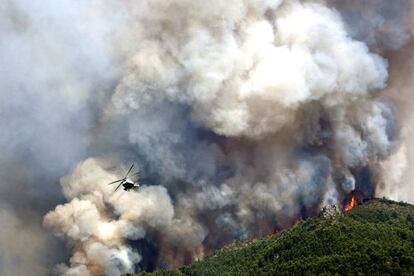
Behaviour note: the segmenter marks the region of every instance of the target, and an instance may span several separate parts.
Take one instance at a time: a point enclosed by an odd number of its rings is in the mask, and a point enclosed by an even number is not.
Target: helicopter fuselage
[[[137,185],[133,182],[128,180],[124,182],[123,181],[122,185],[125,191],[130,191],[128,190],[134,189],[139,187],[139,185]]]

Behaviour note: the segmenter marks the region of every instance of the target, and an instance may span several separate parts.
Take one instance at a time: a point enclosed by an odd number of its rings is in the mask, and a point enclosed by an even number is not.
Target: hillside
[[[324,210],[319,217],[311,218],[276,236],[265,238],[245,244],[239,244],[231,248],[223,250],[200,261],[173,271],[158,271],[154,273],[142,273],[138,275],[221,275],[225,274],[252,275],[262,274],[277,275],[319,274],[328,275],[336,274],[345,275],[376,275],[380,274],[397,275],[414,275],[414,206],[404,203],[399,203],[383,199],[375,199],[356,207],[345,214],[341,214],[332,209]]]

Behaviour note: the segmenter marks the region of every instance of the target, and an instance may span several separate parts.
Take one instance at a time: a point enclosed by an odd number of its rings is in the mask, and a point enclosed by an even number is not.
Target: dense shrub
[[[325,218],[321,216],[309,219],[282,233],[281,235],[263,239],[245,245],[237,243],[236,247],[224,250],[191,265],[172,271],[160,271],[152,274],[146,273],[141,275],[291,275],[414,275],[414,207],[406,203],[398,203],[385,199],[369,201],[345,214],[338,214],[333,217]]]

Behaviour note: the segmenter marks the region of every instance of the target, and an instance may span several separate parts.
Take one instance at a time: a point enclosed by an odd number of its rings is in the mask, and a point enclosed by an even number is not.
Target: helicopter
[[[115,191],[117,191],[120,187],[122,184],[124,191],[136,190],[140,188],[139,182],[130,180],[131,177],[138,176],[139,174],[139,172],[134,173],[131,175],[129,175],[134,166],[134,164],[132,164],[132,165],[126,174],[124,178],[108,183],[108,185],[111,185],[119,182],[119,184],[116,188]],[[130,178],[127,177],[129,176]]]

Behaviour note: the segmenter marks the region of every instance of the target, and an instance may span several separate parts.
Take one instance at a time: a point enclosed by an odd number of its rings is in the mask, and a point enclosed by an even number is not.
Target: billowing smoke
[[[59,275],[118,275],[122,273],[180,266],[202,257],[232,241],[250,239],[286,228],[298,220],[315,214],[326,204],[343,205],[353,194],[359,202],[377,195],[400,197],[398,191],[407,189],[403,179],[409,166],[410,104],[398,97],[400,88],[410,97],[404,81],[410,77],[409,73],[399,74],[399,68],[413,63],[404,58],[411,54],[411,1],[345,0],[308,1],[290,0],[257,0],[205,1],[193,0],[91,1],[87,3],[72,1],[49,2],[50,6],[20,0],[1,3],[1,62],[8,65],[1,76],[0,126],[6,133],[0,137],[1,192],[0,217],[10,222],[8,229],[0,234],[0,248],[10,248],[6,253],[0,252],[0,274],[45,273],[55,262],[63,262],[52,269]],[[141,188],[134,192],[116,191],[108,183],[121,177],[133,161],[139,169]],[[43,252],[65,252],[61,244],[40,230],[40,220],[45,213],[43,224],[50,232],[67,241],[70,254],[66,263],[65,253],[55,254],[48,260]],[[25,220],[29,227],[18,232],[23,241],[33,239],[33,245],[28,250],[9,239]],[[14,267],[13,258],[23,253],[22,266]],[[63,193],[54,185],[59,179]]]

